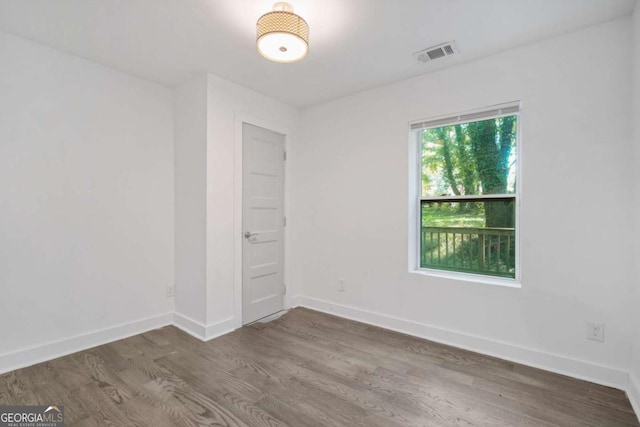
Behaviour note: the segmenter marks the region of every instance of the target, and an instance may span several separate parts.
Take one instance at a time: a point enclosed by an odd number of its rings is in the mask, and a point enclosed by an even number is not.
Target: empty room
[[[362,426],[640,426],[640,0],[164,0],[0,0],[0,427],[129,426]]]

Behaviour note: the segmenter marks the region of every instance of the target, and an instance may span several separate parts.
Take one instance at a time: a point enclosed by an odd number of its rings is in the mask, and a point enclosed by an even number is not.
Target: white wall
[[[239,131],[236,120],[249,119],[256,125],[268,127],[273,130],[287,129],[294,136],[298,120],[298,110],[294,108],[253,91],[213,75],[208,75],[208,85],[207,208],[207,324],[217,324],[230,321],[237,327],[241,319],[234,318],[234,307],[237,302],[234,293],[234,282],[238,274],[234,269],[234,255],[241,244],[240,232],[234,232],[234,220],[240,219],[242,214],[234,194],[234,180],[241,177],[236,169],[241,166],[234,162],[236,158],[233,154],[241,154],[241,150],[235,150],[238,141],[235,134]]]
[[[172,95],[169,89],[0,32],[0,265],[0,360],[9,353],[168,313],[173,310],[173,301],[166,298],[165,289],[173,280],[173,139]]]
[[[436,328],[416,329],[453,343],[483,350],[521,347],[511,357],[621,386],[630,364],[629,328],[626,315],[632,264],[629,203],[631,171],[629,155],[631,147],[631,61],[631,21],[627,18],[506,52],[466,64],[315,106],[302,111],[302,140],[293,148],[292,241],[291,271],[303,304],[349,314],[362,318],[390,320],[388,316],[408,320],[397,325],[421,324]],[[407,272],[408,252],[408,121],[473,109],[514,100],[522,100],[522,197],[521,201],[522,289],[514,289],[411,274]],[[606,340],[603,344],[586,340],[586,321],[606,323]],[[338,278],[346,279],[348,292],[338,293]],[[573,370],[566,358],[589,362]],[[489,340],[472,340],[469,335]]]
[[[634,112],[634,165],[635,205],[634,214],[636,230],[634,235],[635,253],[633,263],[635,267],[635,276],[633,281],[634,293],[632,301],[631,320],[635,327],[631,340],[633,348],[632,358],[631,383],[632,389],[630,395],[635,402],[638,415],[640,416],[640,262],[637,262],[640,258],[640,139],[640,2],[637,2],[633,17],[633,84]]]
[[[213,75],[202,75],[175,89],[176,153],[176,308],[178,326],[203,339],[211,338],[241,325],[241,320],[236,311],[241,294],[236,295],[239,264],[235,262],[241,248],[240,232],[236,233],[233,228],[241,222],[241,197],[236,197],[240,177],[241,157],[239,120],[248,120],[258,125],[278,130],[285,129],[293,135],[298,120],[298,111],[294,108]]]
[[[178,314],[202,324],[206,323],[206,196],[207,112],[207,81],[205,75],[201,75],[177,87],[174,91],[175,149],[175,263],[175,309]]]

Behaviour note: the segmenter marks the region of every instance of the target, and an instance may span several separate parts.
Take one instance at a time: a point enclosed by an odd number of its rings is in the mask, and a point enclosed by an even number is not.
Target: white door
[[[242,309],[243,325],[282,310],[284,306],[284,220],[284,135],[243,123],[243,283]]]

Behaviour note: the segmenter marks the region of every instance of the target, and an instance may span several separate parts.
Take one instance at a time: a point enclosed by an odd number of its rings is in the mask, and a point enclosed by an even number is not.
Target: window
[[[422,270],[437,270],[513,279],[518,278],[517,259],[519,254],[517,237],[519,104],[508,104],[477,112],[411,124],[411,130],[418,152],[416,198],[417,221],[416,266]]]

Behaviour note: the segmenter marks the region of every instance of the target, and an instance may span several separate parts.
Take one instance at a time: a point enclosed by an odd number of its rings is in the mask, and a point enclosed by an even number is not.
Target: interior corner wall
[[[633,266],[630,210],[632,122],[631,109],[631,21],[628,17],[460,65],[308,108],[302,111],[301,138],[293,152],[292,225],[292,276],[301,293],[299,303],[407,331],[417,332],[426,337],[620,387],[626,387],[630,362],[628,298]],[[521,187],[522,288],[517,289],[408,273],[408,123],[413,120],[466,111],[513,100],[522,100]],[[605,323],[606,340],[602,343],[586,340],[587,321]],[[338,279],[345,279],[347,292],[338,292]]]
[[[0,371],[52,357],[139,331],[138,326],[153,327],[170,322],[174,302],[166,297],[166,289],[174,277],[173,156],[172,92],[164,87],[5,33],[0,33],[0,289]]]
[[[640,2],[637,2],[633,17],[633,65],[634,129],[634,166],[635,176],[633,180],[635,188],[635,206],[634,211],[635,227],[634,239],[635,247],[635,254],[633,262],[635,275],[633,281],[634,293],[632,301],[631,320],[635,327],[631,339],[633,348],[631,373],[630,396],[635,402],[635,408],[640,417]]]
[[[175,138],[174,144],[175,216],[175,312],[186,321],[194,321],[201,324],[206,324],[206,195],[207,115],[207,82],[205,74],[196,77],[174,89],[174,102]]]
[[[234,255],[236,246],[241,243],[241,236],[234,233],[234,221],[241,217],[242,213],[235,210],[234,180],[234,152],[236,121],[239,117],[259,119],[261,123],[267,123],[287,129],[294,135],[298,124],[299,113],[297,109],[251,90],[214,75],[208,75],[207,83],[207,215],[207,324],[213,334],[237,326],[242,319],[234,319],[234,308],[235,294]]]

